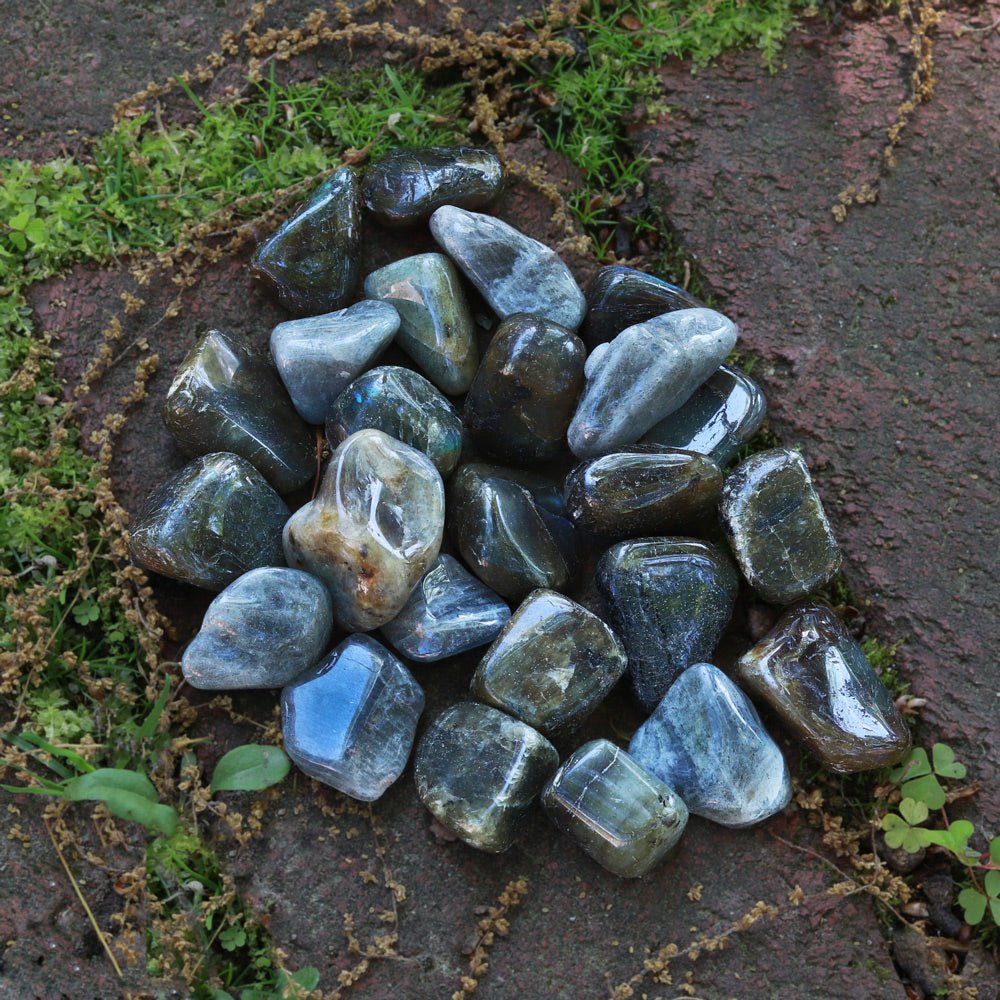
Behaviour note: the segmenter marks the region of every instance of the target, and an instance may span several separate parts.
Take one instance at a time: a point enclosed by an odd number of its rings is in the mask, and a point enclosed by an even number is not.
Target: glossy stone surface
[[[568,521],[547,509],[530,490],[496,467],[473,463],[459,467],[449,486],[448,527],[450,536],[465,562],[482,581],[509,601],[519,601],[536,588],[560,589],[566,585],[575,567],[576,541],[574,530]]]
[[[623,644],[604,622],[575,602],[551,590],[537,590],[528,595],[482,659],[471,682],[471,695],[477,699],[521,719],[549,737],[572,729],[595,709],[625,672],[627,659]]]
[[[464,413],[465,422],[479,451],[490,458],[517,463],[532,463],[551,460],[565,447],[565,435],[584,384],[585,349],[581,340],[563,327],[537,316],[518,314],[508,318],[500,324],[483,358],[467,396]]]
[[[681,450],[645,451],[636,447],[585,461],[572,470],[565,482],[566,507],[576,526],[584,530],[610,538],[690,532],[699,533],[714,522],[723,482],[722,474],[717,464],[705,456]]]
[[[472,847],[496,854],[509,848],[521,832],[531,805],[559,763],[558,751],[542,735],[528,725],[488,706],[467,702],[454,705],[439,716],[420,739],[415,753],[414,770],[418,795],[437,821]]]
[[[806,465],[800,454],[790,449],[771,449],[751,456],[734,470],[726,480],[719,509],[720,517],[732,550],[746,579],[764,600],[779,604],[787,604],[806,596],[830,581],[841,565],[841,553]]]
[[[361,236],[361,197],[356,174],[351,167],[342,167],[324,182],[301,211],[285,223],[257,249],[251,261],[251,269],[254,276],[264,281],[276,292],[283,306],[296,315],[317,315],[340,309],[349,303],[358,283]]]
[[[432,662],[447,658],[492,642],[510,618],[510,608],[496,594],[468,572],[458,561],[442,553],[414,589],[405,607],[394,619],[382,627],[382,634],[400,653],[420,662]]]
[[[606,740],[600,739],[582,745],[562,764],[543,790],[541,797],[542,806],[556,827],[573,838],[586,853],[606,869],[621,877],[632,878],[647,874],[664,860],[679,841],[688,820],[688,810],[681,798],[651,772],[637,763],[623,750]]]
[[[439,473],[425,455],[377,430],[362,430],[348,437],[332,455],[316,498],[292,515],[284,530],[284,548],[289,565],[309,571],[327,583],[332,595],[336,622],[349,631],[367,631],[387,623],[403,609],[412,590],[438,554],[444,526],[444,489]]]
[[[300,571],[279,566],[252,570],[231,583],[209,606],[200,629],[183,654],[181,665],[185,679],[193,688],[215,690],[283,687],[316,663],[326,651],[333,631],[332,605],[329,593],[318,579]]]
[[[499,317],[504,318],[517,313],[529,313],[543,317],[572,331],[578,327],[585,315],[586,301],[567,266],[552,249],[496,218],[449,205],[437,209],[431,217],[430,228],[435,239],[484,297]]]
[[[703,306],[698,299],[683,289],[659,278],[625,266],[611,265],[599,269],[586,287],[587,315],[580,329],[580,335],[590,352],[600,344],[611,340],[628,327],[644,322],[668,312]]]
[[[754,699],[768,706],[801,741],[832,770],[842,773],[876,769],[896,763],[910,749],[910,731],[890,695],[862,651],[833,610],[823,602],[811,601],[793,606],[785,612],[765,638],[738,661],[735,678]]]
[[[212,329],[203,335],[181,364],[169,388],[163,408],[163,421],[182,447],[193,455],[224,451],[239,455],[256,466],[280,493],[289,492],[307,483],[315,474],[315,446],[310,428],[300,419],[270,359],[238,335]]]
[[[629,679],[638,702],[648,711],[652,710],[678,676],[692,664],[710,657],[730,619],[738,590],[738,575],[724,551],[711,543],[685,538],[647,538],[614,544],[598,563],[596,582],[607,603],[612,623],[627,646]]]
[[[766,402],[762,390],[748,375],[733,367],[722,365],[682,406],[650,429],[643,438],[644,442],[697,452],[709,456],[721,466],[726,465],[743,445],[760,429],[766,414]]]
[[[210,590],[220,590],[244,573],[257,567],[282,565],[284,561],[280,534],[290,512],[284,502],[251,464],[233,453],[217,453],[201,456],[171,476],[151,494],[134,517],[130,532],[130,549],[133,560],[146,569]]]
[[[678,793],[692,813],[729,827],[750,826],[784,809],[792,795],[790,776],[780,749],[764,729],[751,702],[727,676],[711,664],[699,663],[686,670],[675,682],[649,719],[638,728],[628,748],[632,757]]]
[[[568,432],[569,448],[580,457],[592,457],[639,440],[651,427],[684,404],[696,389],[717,369],[736,343],[737,329],[733,321],[711,309],[700,308],[675,311],[627,328],[609,343],[598,345],[588,357],[585,369],[587,384]]]
[[[398,260],[370,274],[365,281],[365,293],[368,298],[387,302],[397,310],[401,321],[396,340],[432,382],[445,393],[457,396],[467,391],[476,372],[478,357],[472,318],[456,268],[443,254],[427,253]]]
[[[281,699],[283,742],[290,758],[305,774],[358,800],[377,800],[404,770],[412,748],[417,723],[424,706],[423,690],[403,664],[381,644],[366,635],[350,635],[310,671],[283,690]]]
[[[406,225],[425,221],[436,208],[449,204],[472,210],[484,206],[499,192],[503,179],[503,170],[499,159],[487,150],[467,147],[426,147],[391,150],[367,168],[362,187],[364,204],[381,224],[391,226]]]
[[[442,476],[447,477],[458,463],[461,454],[463,429],[461,420],[452,404],[426,379],[412,370],[396,366],[382,366],[371,370],[353,381],[337,398],[330,408],[326,425],[326,435],[333,448],[351,434],[364,429],[377,429],[425,454],[434,464]]]
[[[270,339],[270,348],[276,367],[298,413],[310,424],[323,424],[335,399],[371,362],[390,342],[399,328],[400,320],[397,311],[388,303],[364,300],[346,309],[323,315],[284,322],[274,327]]]

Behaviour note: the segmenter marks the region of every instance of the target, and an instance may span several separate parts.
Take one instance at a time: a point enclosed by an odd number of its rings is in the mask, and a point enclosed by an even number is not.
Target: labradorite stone
[[[580,339],[564,328],[537,316],[513,315],[501,323],[485,353],[467,397],[464,412],[465,422],[479,451],[486,456],[502,461],[533,463],[552,460],[565,448],[565,436],[584,382],[585,349]]]
[[[406,225],[426,221],[435,209],[448,204],[470,209],[482,207],[499,192],[503,178],[503,170],[499,159],[487,150],[464,147],[428,147],[392,150],[368,167],[362,184],[364,203],[380,223],[390,226]]]
[[[284,502],[249,461],[227,452],[201,456],[170,477],[151,494],[134,518],[130,533],[130,551],[135,562],[147,569],[209,590],[220,590],[244,573],[258,567],[284,564],[280,533],[290,513]]]
[[[333,631],[332,605],[329,593],[318,579],[300,571],[282,567],[268,567],[252,570],[231,583],[210,605],[199,631],[183,654],[181,664],[184,677],[191,686],[199,689],[214,690],[282,687],[317,662],[326,650]]]
[[[746,579],[764,600],[778,604],[787,604],[807,596],[830,581],[839,569],[841,553],[804,461],[798,453],[790,449],[771,449],[751,456],[734,470],[726,480],[719,511],[723,526],[734,554]]]
[[[496,854],[509,848],[520,834],[532,803],[559,763],[558,751],[535,729],[489,706],[469,702],[453,705],[435,720],[418,743],[413,765],[418,795],[437,821],[472,847]]]
[[[648,538],[614,544],[602,557],[597,568],[597,585],[608,604],[612,622],[626,644],[630,682],[638,701],[648,711],[652,710],[678,676],[692,664],[711,655],[729,621],[738,590],[738,575],[723,550],[710,543],[688,538]]]
[[[541,316],[572,331],[578,327],[585,315],[586,301],[567,266],[553,250],[497,218],[448,205],[435,210],[429,225],[436,241],[457,264],[498,315],[502,319],[520,312]]]
[[[625,672],[627,658],[623,644],[605,623],[574,601],[550,590],[535,590],[525,599],[478,665],[470,689],[476,699],[506,711],[549,736],[572,729],[595,709]]]
[[[394,619],[382,627],[382,635],[402,654],[420,662],[436,662],[492,642],[511,616],[508,605],[450,556],[443,554],[438,556],[431,568],[414,589],[405,607]]]
[[[283,742],[290,758],[305,774],[354,798],[366,801],[377,800],[404,770],[412,748],[417,723],[424,706],[424,692],[404,665],[382,645],[365,634],[349,636],[315,667],[283,690],[281,699]]]
[[[270,338],[270,348],[279,374],[299,414],[310,424],[323,425],[335,399],[391,341],[399,327],[399,314],[387,303],[365,300],[345,309],[323,315],[284,322],[275,327]]]
[[[237,335],[213,329],[203,335],[181,365],[167,393],[163,409],[164,422],[183,448],[194,454],[225,451],[239,455],[256,466],[280,493],[287,493],[306,484],[315,474],[315,448],[312,432],[297,413],[270,359]]]
[[[472,317],[455,267],[444,255],[436,253],[426,253],[398,260],[370,274],[365,281],[365,293],[368,298],[385,301],[396,309],[401,320],[397,341],[433,383],[445,393],[459,395],[467,391],[476,372],[478,357]]]
[[[628,749],[632,757],[678,793],[692,813],[729,827],[750,826],[784,809],[792,795],[790,776],[780,749],[764,729],[750,700],[726,675],[710,664],[698,663],[680,675],[649,719],[636,731]]]
[[[666,858],[679,841],[688,820],[688,810],[681,798],[651,772],[637,763],[623,750],[606,740],[600,739],[582,745],[563,763],[542,792],[541,804],[556,827],[573,838],[583,851],[609,871],[621,877],[632,878],[647,874]]]
[[[644,442],[693,451],[709,456],[722,466],[727,464],[762,425],[766,412],[766,401],[760,387],[746,374],[735,368],[723,365],[678,409],[650,429],[643,438]]]
[[[656,277],[625,266],[613,265],[600,268],[588,284],[586,291],[588,311],[579,333],[588,350],[613,339],[626,328],[672,311],[703,306],[698,299],[683,289]]]
[[[459,462],[462,446],[462,423],[454,407],[431,383],[414,371],[396,366],[383,366],[371,370],[353,381],[337,398],[329,410],[325,431],[332,447],[336,448],[343,439],[360,430],[370,428],[379,430],[427,455],[443,477],[448,476]]]
[[[680,450],[646,450],[636,447],[580,463],[567,477],[565,485],[566,508],[578,528],[606,537],[619,538],[691,531],[697,532],[713,523],[723,482],[721,471],[714,461],[702,455]]]
[[[789,608],[766,637],[738,661],[735,678],[758,701],[768,706],[797,737],[831,769],[841,773],[878,769],[896,763],[910,749],[911,735],[891,696],[857,644],[832,609],[824,603],[811,600]]]
[[[327,583],[333,598],[335,620],[348,631],[367,631],[387,623],[403,609],[413,588],[438,554],[444,526],[444,489],[440,475],[425,455],[377,430],[369,429],[352,434],[336,449],[329,462],[316,498],[298,510],[289,520],[284,531],[284,548],[289,565],[311,572]]]
[[[465,562],[482,581],[509,601],[519,601],[536,588],[558,589],[566,586],[576,566],[576,538],[571,524],[545,507],[531,491],[496,467],[474,463],[459,467],[449,486],[448,527],[450,536]]]
[[[285,307],[295,315],[313,315],[331,312],[348,305],[358,282],[361,235],[361,200],[356,174],[349,166],[339,169],[319,187],[311,199],[299,213],[280,227],[256,252],[251,262],[252,274],[272,287]]]
[[[684,404],[697,388],[717,369],[736,343],[737,327],[726,317],[710,309],[698,308],[673,311],[627,328],[610,342],[598,345],[586,360],[586,387],[568,431],[570,449],[581,458],[599,455],[639,440],[653,425]]]

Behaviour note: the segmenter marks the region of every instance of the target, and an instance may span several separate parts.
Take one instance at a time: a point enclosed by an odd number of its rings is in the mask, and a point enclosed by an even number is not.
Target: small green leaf
[[[904,798],[899,805],[899,810],[902,817],[912,826],[922,823],[928,818],[928,807],[924,802],[915,800],[911,798]]]
[[[8,233],[8,239],[18,251],[25,251],[27,247],[27,242],[23,233],[16,231],[12,231]]]
[[[26,236],[29,241],[36,245],[42,244],[46,241],[47,232],[45,224],[41,219],[34,217],[28,224],[24,230]]]
[[[966,776],[967,770],[964,765],[956,761],[954,751],[944,743],[935,743],[932,749],[933,768],[935,773],[942,777],[960,779]]]
[[[992,839],[989,846],[989,851],[992,863],[1000,866],[1000,836],[999,836]]]
[[[11,217],[8,223],[10,229],[15,230],[24,231],[32,215],[26,210],[24,210]]]
[[[247,936],[244,926],[237,924],[233,924],[223,929],[220,933],[218,939],[221,946],[228,951],[234,951],[244,946],[247,941]]]
[[[895,783],[931,774],[932,770],[925,750],[919,746],[910,751],[899,766],[890,770],[889,779]]]
[[[923,829],[911,827],[903,818],[895,814],[887,814],[882,821],[882,828],[885,833],[885,839],[888,846],[893,849],[901,848],[912,854],[918,853],[927,843],[926,835],[932,832]]]
[[[928,774],[905,782],[901,787],[901,795],[921,802],[931,809],[939,809],[946,803],[947,797],[942,787],[934,775]]]
[[[144,740],[152,737],[164,709],[169,699],[171,687],[171,679],[169,675],[165,680],[164,687],[153,706],[149,714],[138,731],[138,738]]]
[[[974,863],[978,857],[974,853],[970,854],[968,847],[968,841],[974,831],[974,827],[969,821],[959,820],[951,824],[948,830],[922,830],[923,837],[926,844],[932,844],[940,846],[952,852],[960,863],[970,864]]]
[[[971,887],[962,890],[959,894],[957,902],[964,912],[964,920],[971,925],[978,925],[984,917],[987,901],[986,897],[976,889]]]
[[[320,980],[320,971],[314,967],[304,967],[291,976],[291,983],[300,988],[311,992],[317,988]]]
[[[994,899],[989,899],[989,906],[991,915],[995,924],[1000,928],[1000,900]]]
[[[984,880],[984,887],[988,895],[995,899],[1000,897],[1000,871],[992,870],[986,873]]]
[[[143,798],[153,803],[158,802],[158,796],[154,787],[145,775],[132,770],[103,768],[73,779],[66,784],[65,797],[70,801],[93,800],[103,801],[109,792],[126,791]]]
[[[150,801],[146,798],[125,790],[116,789],[109,791],[100,799],[112,814],[124,819],[140,823],[151,830],[157,830],[169,836],[176,831],[178,820],[176,810],[170,806]]]
[[[211,784],[211,791],[231,790],[252,791],[264,789],[281,781],[287,774],[290,768],[290,762],[284,751],[277,747],[249,744],[236,748],[224,755],[216,767]]]

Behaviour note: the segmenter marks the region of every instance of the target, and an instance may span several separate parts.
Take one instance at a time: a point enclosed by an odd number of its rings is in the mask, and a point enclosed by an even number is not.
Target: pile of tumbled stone
[[[152,495],[132,527],[132,555],[143,567],[220,593],[182,659],[187,682],[203,689],[281,688],[284,746],[303,772],[357,799],[376,800],[401,775],[411,755],[425,695],[400,656],[419,663],[440,661],[489,644],[472,678],[469,697],[433,719],[416,746],[417,793],[439,823],[472,846],[495,853],[511,846],[537,796],[553,822],[605,867],[625,877],[645,874],[672,851],[691,812],[727,826],[749,826],[786,807],[792,791],[786,762],[749,699],[759,702],[832,769],[845,772],[884,766],[906,753],[909,732],[883,685],[831,607],[809,596],[832,580],[841,556],[802,457],[787,448],[754,453],[725,477],[722,471],[764,420],[764,397],[748,375],[724,364],[737,339],[735,323],[662,280],[622,266],[600,268],[584,296],[557,253],[494,217],[474,212],[498,193],[504,177],[497,158],[480,149],[397,150],[369,167],[362,181],[350,167],[334,172],[303,210],[257,250],[252,267],[298,318],[274,327],[268,352],[247,338],[213,329],[197,342],[169,388],[163,416],[180,443],[198,457]],[[647,716],[625,751],[605,739],[587,742],[562,762],[550,738],[570,736],[624,676]],[[760,599],[787,607],[770,632],[726,673],[709,663],[738,598],[740,573]],[[441,250],[396,261],[368,275],[356,304],[363,211],[385,226],[429,224]],[[462,274],[500,320],[481,360]],[[292,513],[282,496],[309,489],[316,470],[315,431],[322,424],[332,450],[316,495]],[[419,369],[373,364],[393,340]],[[460,559],[440,552],[445,528]]]

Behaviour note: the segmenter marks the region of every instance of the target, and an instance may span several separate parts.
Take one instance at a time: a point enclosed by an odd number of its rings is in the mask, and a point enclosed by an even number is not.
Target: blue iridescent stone
[[[448,555],[439,555],[430,569],[416,586],[406,605],[398,616],[381,628],[382,635],[401,653],[418,662],[432,662],[451,657],[491,642],[510,619],[510,609],[500,597],[473,576],[456,560]]]
[[[645,875],[666,859],[679,840],[688,820],[688,808],[676,793],[623,750],[606,740],[600,739],[582,745],[564,762],[543,790],[540,802],[554,825],[575,840],[582,850],[608,870],[621,877],[630,878]]]
[[[298,570],[280,567],[254,569],[240,577],[215,598],[205,614],[201,628],[183,654],[181,665],[185,679],[193,688],[212,690],[283,687],[318,661],[327,649],[333,631],[332,600],[325,586],[317,578]]]
[[[792,795],[790,776],[780,749],[764,729],[754,707],[744,693],[718,668],[701,662],[681,673],[652,715],[635,733],[628,748],[632,757],[678,793],[692,813],[730,827],[750,826],[784,809]]]
[[[390,651],[369,636],[355,634],[342,641],[328,657],[283,690],[281,703],[284,745],[291,759],[304,773],[356,799],[371,801],[379,798],[404,770],[413,744],[417,722],[424,706],[424,693],[409,671]]]

